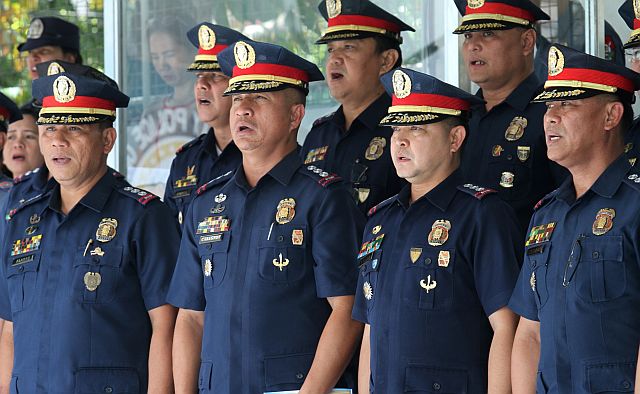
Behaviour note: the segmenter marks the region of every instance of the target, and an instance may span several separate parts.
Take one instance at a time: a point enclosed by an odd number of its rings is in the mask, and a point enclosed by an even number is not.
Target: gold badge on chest
[[[612,228],[613,224],[613,219],[615,218],[616,214],[615,210],[610,208],[599,209],[594,222],[592,226],[592,230],[593,234],[599,236],[604,234],[608,232]]]
[[[96,290],[100,286],[101,282],[101,277],[100,273],[96,272],[87,272],[84,276],[84,283],[87,290],[92,292]]]
[[[430,232],[428,236],[428,241],[429,245],[434,246],[441,246],[448,240],[449,232],[451,228],[451,223],[447,220],[436,220],[433,224]]]
[[[374,137],[370,142],[368,147],[365,153],[365,158],[371,161],[379,159],[383,154],[387,143],[385,138],[381,137]]]
[[[526,126],[527,128],[528,123],[527,119],[523,117],[514,117],[510,124],[505,132],[505,139],[509,141],[515,141],[520,139],[524,134]]]
[[[118,224],[118,220],[111,218],[103,218],[100,223],[96,232],[96,240],[105,243],[111,241],[116,235],[116,231]]]
[[[294,218],[295,214],[295,209],[296,203],[293,198],[285,198],[278,203],[276,215],[276,222],[280,224],[285,224],[290,222]]]

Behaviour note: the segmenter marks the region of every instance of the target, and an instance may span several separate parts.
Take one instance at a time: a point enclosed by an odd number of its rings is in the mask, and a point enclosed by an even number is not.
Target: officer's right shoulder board
[[[325,123],[331,119],[335,114],[335,112],[329,114],[324,116],[317,119],[313,122],[313,127],[316,127]]]
[[[393,195],[395,196],[390,197],[385,200],[384,200],[370,209],[367,214],[370,217],[374,215],[375,213],[380,211],[381,209],[390,204],[397,198],[397,195]]]
[[[176,155],[177,155],[187,150],[198,143],[200,143],[206,136],[206,134],[201,134],[201,135],[197,137],[186,143],[176,150]]]
[[[211,188],[216,185],[221,184],[229,180],[233,174],[235,172],[231,171],[229,171],[217,177],[212,179],[198,188],[196,192],[197,195],[200,195]]]
[[[555,195],[557,191],[557,189],[549,193],[540,200],[538,201],[534,207],[534,210],[538,210],[552,200]]]
[[[34,170],[28,171],[24,174],[13,179],[13,181],[14,185],[17,184],[21,183],[29,179],[39,172],[41,168],[35,168]]]
[[[459,190],[474,197],[479,200],[481,200],[487,196],[487,195],[496,193],[498,192],[494,190],[489,188],[481,187],[469,183],[462,185],[458,186],[458,190]]]

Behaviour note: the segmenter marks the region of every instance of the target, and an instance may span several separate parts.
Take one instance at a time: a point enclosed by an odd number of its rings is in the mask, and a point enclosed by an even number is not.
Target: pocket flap
[[[85,254],[85,247],[78,248],[77,251],[74,263],[74,267],[85,265],[97,265],[115,267],[120,267],[122,260],[123,246],[113,246],[101,244],[95,245],[94,243],[93,246],[88,247]]]
[[[314,354],[294,354],[289,355],[270,357],[266,357],[264,361],[265,371],[265,381],[267,390],[288,389],[292,387],[279,387],[279,385],[296,385],[296,387],[300,387],[306,378],[313,362]]]
[[[129,368],[82,368],[76,374],[76,381],[75,394],[82,394],[109,393],[117,394],[138,394],[140,391],[138,374],[135,369]]]
[[[609,393],[613,392],[626,393],[632,393],[634,390],[634,385],[636,364],[632,362],[623,362],[621,363],[611,363],[595,365],[587,367],[587,377],[590,390],[591,393]]]
[[[31,254],[20,256],[16,256],[12,257],[11,264],[7,268],[7,277],[10,277],[27,272],[33,272],[37,271],[41,256],[40,252],[36,252]]]
[[[416,391],[435,394],[463,394],[467,393],[467,372],[463,370],[448,369],[442,368],[417,365],[411,365],[406,368],[405,379],[405,392],[409,392]]]
[[[202,362],[200,367],[198,383],[198,389],[209,390],[211,389],[211,380],[213,365],[211,362]]]
[[[587,260],[600,261],[598,260],[617,261],[622,262],[623,258],[623,241],[622,236],[596,236],[594,237],[588,237],[584,239],[582,243],[583,247],[582,254],[582,259]]]

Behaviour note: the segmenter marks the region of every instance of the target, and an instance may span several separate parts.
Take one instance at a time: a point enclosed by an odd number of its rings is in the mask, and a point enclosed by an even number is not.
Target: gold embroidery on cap
[[[565,61],[564,56],[560,50],[557,47],[553,46],[549,49],[548,58],[548,76],[554,76],[559,75],[563,70]]]
[[[198,31],[199,47],[205,50],[210,50],[214,48],[216,43],[216,37],[215,33],[212,29],[205,25],[201,25]]]
[[[401,70],[396,70],[393,74],[392,78],[394,91],[395,96],[400,99],[405,98],[409,96],[411,92],[412,84],[410,77],[406,73]]]
[[[65,72],[65,70],[60,64],[56,62],[52,62],[48,67],[47,72],[47,76],[56,75],[60,73]]]
[[[61,103],[66,103],[74,100],[76,92],[76,86],[72,80],[65,76],[60,76],[54,81],[53,86],[53,91],[55,100]]]
[[[234,55],[236,64],[239,68],[244,69],[251,67],[255,64],[255,57],[256,57],[254,49],[248,44],[242,41],[240,41],[235,44],[234,49]]]
[[[326,6],[329,19],[330,18],[334,18],[341,14],[341,0],[328,0],[326,2]]]

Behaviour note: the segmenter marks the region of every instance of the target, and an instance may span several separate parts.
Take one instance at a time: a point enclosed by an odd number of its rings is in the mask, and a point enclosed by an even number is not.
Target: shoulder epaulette
[[[313,122],[313,127],[315,127],[327,122],[328,121],[334,116],[335,112],[334,112],[327,115],[321,117],[317,119]]]
[[[534,207],[534,210],[537,210],[543,206],[547,203],[553,198],[557,191],[557,189],[553,191],[544,196],[541,200],[538,201]]]
[[[328,187],[329,185],[342,180],[340,176],[336,174],[327,172],[322,169],[312,165],[310,165],[303,168],[302,172],[315,180],[319,184],[323,187]]]
[[[13,179],[13,185],[18,184],[32,177],[32,176],[40,171],[39,167],[29,171],[28,171],[22,175],[17,177]]]
[[[497,193],[497,191],[489,188],[481,187],[468,183],[463,185],[458,186],[458,190],[462,191],[474,197],[479,200],[481,200],[488,195],[491,194]]]
[[[4,181],[0,181],[0,190],[9,190],[14,184],[12,181],[8,180]]]
[[[199,195],[206,191],[208,189],[213,186],[224,182],[227,181],[234,172],[235,171],[229,171],[217,177],[212,179],[198,188],[196,192],[197,195]]]
[[[49,191],[40,193],[30,198],[22,199],[18,202],[18,206],[8,209],[7,213],[5,216],[5,220],[9,221],[20,211],[24,208],[32,204],[45,198],[50,194],[50,189]]]
[[[367,214],[368,217],[370,217],[380,210],[394,201],[397,198],[397,194],[393,196],[388,198],[384,200],[370,209]]]
[[[138,201],[141,205],[145,206],[151,201],[159,198],[158,196],[148,191],[133,187],[129,185],[119,185],[115,188],[123,194]]]
[[[179,154],[203,140],[206,136],[206,134],[201,134],[201,135],[197,137],[186,143],[176,150],[176,154]]]
[[[124,175],[117,171],[113,170],[112,173],[113,176],[118,179],[124,179],[125,177]]]

